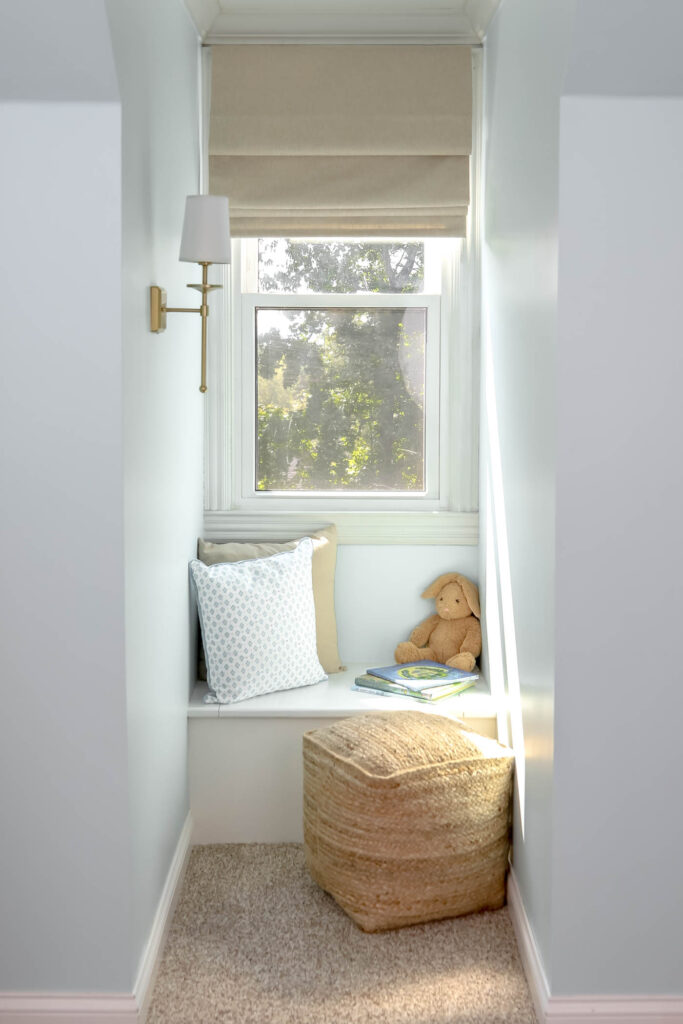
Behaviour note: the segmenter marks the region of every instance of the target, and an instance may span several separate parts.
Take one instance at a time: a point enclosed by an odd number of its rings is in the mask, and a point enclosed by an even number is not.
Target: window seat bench
[[[231,705],[205,704],[204,697],[208,691],[205,683],[195,685],[188,711],[188,743],[190,806],[194,820],[194,843],[302,842],[302,733],[341,718],[373,710],[410,709],[462,718],[468,726],[486,735],[497,737],[496,707],[486,682],[482,677],[475,686],[455,697],[432,705],[401,697],[361,693],[352,689],[354,678],[366,670],[366,663],[356,664],[318,684],[254,697]]]

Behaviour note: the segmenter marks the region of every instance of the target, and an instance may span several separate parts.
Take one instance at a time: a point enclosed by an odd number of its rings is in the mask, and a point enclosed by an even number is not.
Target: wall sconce
[[[212,263],[228,265],[231,261],[229,207],[228,199],[222,196],[201,195],[187,196],[179,258],[182,262],[196,262],[202,266],[202,283],[186,285],[201,292],[201,307],[167,307],[166,302],[166,290],[154,285],[150,287],[150,330],[155,333],[162,333],[166,328],[166,315],[170,312],[200,313],[202,322],[201,369],[200,393],[206,392],[207,319],[209,311],[207,300],[208,293],[222,285],[208,285],[208,268]]]

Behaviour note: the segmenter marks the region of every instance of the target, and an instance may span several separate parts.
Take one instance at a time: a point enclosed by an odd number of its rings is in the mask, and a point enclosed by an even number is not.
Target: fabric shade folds
[[[232,233],[237,236],[464,235],[469,195],[469,157],[471,150],[471,48],[460,45],[249,45],[212,46],[212,86],[209,152],[211,193],[230,196]]]

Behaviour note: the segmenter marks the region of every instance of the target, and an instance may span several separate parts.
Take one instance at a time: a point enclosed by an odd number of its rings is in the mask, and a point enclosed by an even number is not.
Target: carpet
[[[364,934],[310,878],[305,867],[302,847],[296,844],[249,844],[194,847],[158,974],[147,1024],[424,1024],[535,1024],[536,1020],[506,909],[377,934]]]

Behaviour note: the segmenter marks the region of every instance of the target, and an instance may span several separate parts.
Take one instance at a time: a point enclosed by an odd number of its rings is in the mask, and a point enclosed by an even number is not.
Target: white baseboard
[[[540,1024],[545,1024],[550,996],[548,982],[533,932],[527,917],[518,883],[513,869],[511,868],[508,876],[507,893],[508,906],[523,967],[531,994],[537,1018]]]
[[[638,996],[626,997],[593,996],[591,997],[550,997],[546,1019],[547,1024],[578,1024],[589,1021],[593,1024],[681,1024],[683,1020],[683,997],[642,997]]]
[[[138,1024],[138,1007],[133,994],[108,994],[88,995],[76,993],[64,994],[6,993],[0,993],[0,1021],[4,1024],[69,1024],[77,1022],[81,1024]]]
[[[8,992],[0,993],[0,1024],[144,1024],[149,1006],[161,956],[179,894],[191,847],[192,831],[192,819],[189,813],[179,838],[163,889],[147,943],[142,956],[133,993],[109,994]]]
[[[536,942],[526,914],[516,876],[511,869],[508,879],[508,905],[524,970],[530,990],[539,1024],[583,1024],[589,1020],[592,1024],[683,1024],[683,997],[655,996],[593,996],[555,997],[550,995],[548,984]]]
[[[155,981],[168,932],[180,891],[191,849],[193,826],[191,813],[188,813],[170,866],[147,943],[140,962],[138,973],[134,987],[134,995],[138,1009],[138,1024],[144,1024],[148,1012]]]

